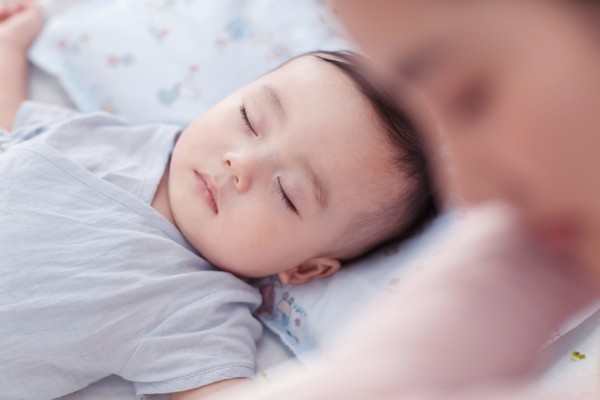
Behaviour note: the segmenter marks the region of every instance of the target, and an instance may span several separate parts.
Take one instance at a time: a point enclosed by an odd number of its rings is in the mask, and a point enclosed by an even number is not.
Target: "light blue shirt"
[[[118,375],[133,382],[138,396],[183,391],[226,379],[252,376],[254,368],[255,342],[261,334],[261,326],[250,314],[261,302],[256,290],[231,274],[216,270],[198,255],[176,228],[150,206],[179,131],[175,126],[153,125],[131,126],[124,120],[102,113],[84,115],[60,108],[24,103],[11,134],[0,131],[0,398],[14,400],[53,399],[78,390],[107,376]]]

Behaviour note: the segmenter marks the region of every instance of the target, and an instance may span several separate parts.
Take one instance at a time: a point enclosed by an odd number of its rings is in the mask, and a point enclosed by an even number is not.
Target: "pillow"
[[[437,239],[462,219],[460,210],[439,217],[423,234],[403,243],[390,245],[375,253],[346,266],[331,278],[316,281],[303,285],[281,285],[277,279],[269,278],[259,281],[257,285],[263,297],[263,303],[256,314],[268,329],[277,334],[280,338],[301,361],[310,364],[318,350],[327,350],[336,339],[338,333],[363,307],[383,293],[392,292],[399,283],[427,263],[428,257],[434,258],[440,255],[440,243]]]
[[[329,50],[349,48],[323,1],[313,0],[221,0],[217,1],[161,0],[82,0],[65,9],[63,0],[49,0],[49,9],[62,10],[51,17],[30,53],[31,60],[42,69],[56,76],[76,106],[83,111],[103,110],[117,113],[137,122],[158,122],[188,124],[226,95],[298,54],[318,49]]]

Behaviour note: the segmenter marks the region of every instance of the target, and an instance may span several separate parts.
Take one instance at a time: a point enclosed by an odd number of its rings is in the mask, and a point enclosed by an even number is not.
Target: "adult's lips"
[[[581,235],[581,229],[573,220],[565,219],[558,219],[536,224],[535,231],[543,241],[554,249],[563,252],[570,252],[575,246]]]

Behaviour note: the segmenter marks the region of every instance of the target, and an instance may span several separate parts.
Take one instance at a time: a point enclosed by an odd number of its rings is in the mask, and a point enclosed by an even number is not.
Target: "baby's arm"
[[[0,124],[0,128],[11,129],[20,104],[27,99],[27,72],[28,68],[27,57],[27,52],[31,44],[42,28],[44,21],[42,12],[39,6],[33,1],[24,1],[12,2],[8,5],[0,1]]]

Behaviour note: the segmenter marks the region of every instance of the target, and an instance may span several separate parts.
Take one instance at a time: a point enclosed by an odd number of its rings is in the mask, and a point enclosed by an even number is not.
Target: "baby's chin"
[[[202,258],[217,269],[230,273],[244,279],[250,279],[261,278],[276,274],[278,273],[270,270],[277,270],[273,265],[268,265],[268,263],[257,259],[256,255],[246,254],[241,254],[235,251],[234,246],[230,244],[225,246],[221,243],[215,241],[204,235],[209,235],[212,233],[205,231],[198,232],[189,221],[185,217],[185,213],[178,213],[182,208],[178,207],[178,201],[173,201],[172,206],[174,223],[182,235],[198,254]],[[248,263],[248,258],[255,261],[252,263]]]
[[[253,266],[240,264],[228,263],[213,263],[209,261],[211,264],[220,270],[230,273],[242,279],[254,279],[261,278],[271,275],[269,274],[263,274],[257,271],[257,268]]]
[[[192,243],[192,245],[203,259],[219,270],[230,273],[242,279],[253,279],[262,278],[272,275],[267,273],[266,274],[260,273],[259,268],[254,265],[249,265],[240,261],[227,259],[227,257],[221,257],[217,254],[212,254],[207,248],[203,251],[197,246]]]

